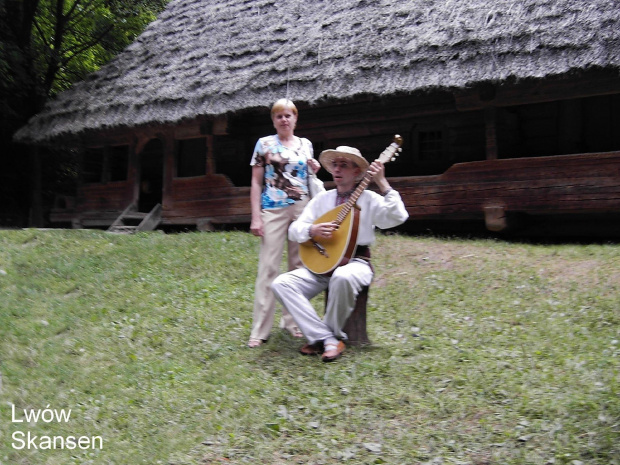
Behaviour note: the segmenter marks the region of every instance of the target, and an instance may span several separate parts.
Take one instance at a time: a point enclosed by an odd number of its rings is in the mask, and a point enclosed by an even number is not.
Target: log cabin
[[[296,134],[311,139],[316,153],[340,145],[354,145],[371,161],[399,134],[405,139],[401,156],[385,168],[390,181],[403,195],[413,228],[441,221],[455,228],[467,222],[478,223],[493,232],[505,232],[540,218],[561,218],[573,226],[580,222],[590,225],[607,222],[620,234],[620,13],[616,0],[382,0],[280,0],[175,0],[127,49],[102,68],[57,97],[16,134],[15,140],[41,147],[51,145],[79,150],[80,174],[75,196],[59,196],[48,217],[51,224],[107,228],[128,211],[148,212],[160,205],[159,227],[182,225],[207,230],[217,224],[249,223],[250,158],[257,138],[273,132],[268,109],[277,98],[288,97],[296,103],[300,112]]]

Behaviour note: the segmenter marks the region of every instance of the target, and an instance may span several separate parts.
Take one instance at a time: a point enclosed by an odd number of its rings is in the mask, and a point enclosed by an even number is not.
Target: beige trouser
[[[300,215],[309,199],[305,198],[288,207],[277,209],[262,210],[262,215],[264,234],[261,241],[258,270],[255,288],[255,294],[253,316],[253,323],[250,338],[267,340],[273,325],[276,304],[275,297],[271,289],[271,283],[278,276],[282,259],[284,244],[288,242],[288,271],[293,270],[302,266],[298,253],[298,242],[288,241],[288,227]],[[282,317],[280,321],[280,327],[292,331],[296,328],[295,322],[289,313],[283,308]]]

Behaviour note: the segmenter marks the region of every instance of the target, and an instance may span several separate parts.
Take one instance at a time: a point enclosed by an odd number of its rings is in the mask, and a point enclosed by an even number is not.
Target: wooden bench
[[[347,320],[343,329],[343,331],[348,335],[348,344],[357,346],[371,344],[367,334],[367,326],[366,322],[367,318],[367,304],[369,287],[364,285],[357,297],[356,304],[353,311]],[[325,292],[325,305],[327,305],[328,295],[328,289]]]

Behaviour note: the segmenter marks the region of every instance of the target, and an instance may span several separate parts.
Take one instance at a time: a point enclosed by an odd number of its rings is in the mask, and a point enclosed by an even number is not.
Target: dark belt
[[[371,258],[371,251],[369,246],[367,245],[358,245],[356,250],[355,257],[356,258],[361,258],[369,261]]]
[[[371,251],[369,246],[365,245],[358,245],[356,251],[354,258],[362,259],[363,260],[367,262],[374,274],[374,268],[371,262]]]

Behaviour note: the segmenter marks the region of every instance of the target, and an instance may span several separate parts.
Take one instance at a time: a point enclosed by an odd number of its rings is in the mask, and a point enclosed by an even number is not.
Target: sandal
[[[262,339],[258,339],[250,338],[248,345],[249,348],[254,348],[258,347],[263,344],[264,341]]]
[[[306,344],[300,348],[299,352],[303,355],[309,355],[307,356],[317,355],[323,352],[323,343],[324,342],[320,341],[314,344]]]
[[[337,344],[331,343],[325,344],[325,350],[322,356],[322,362],[329,362],[333,361],[337,359],[341,356],[345,349],[345,344],[339,340]]]
[[[303,338],[304,336],[300,329],[296,326],[290,329],[289,328],[289,333],[295,338]]]

